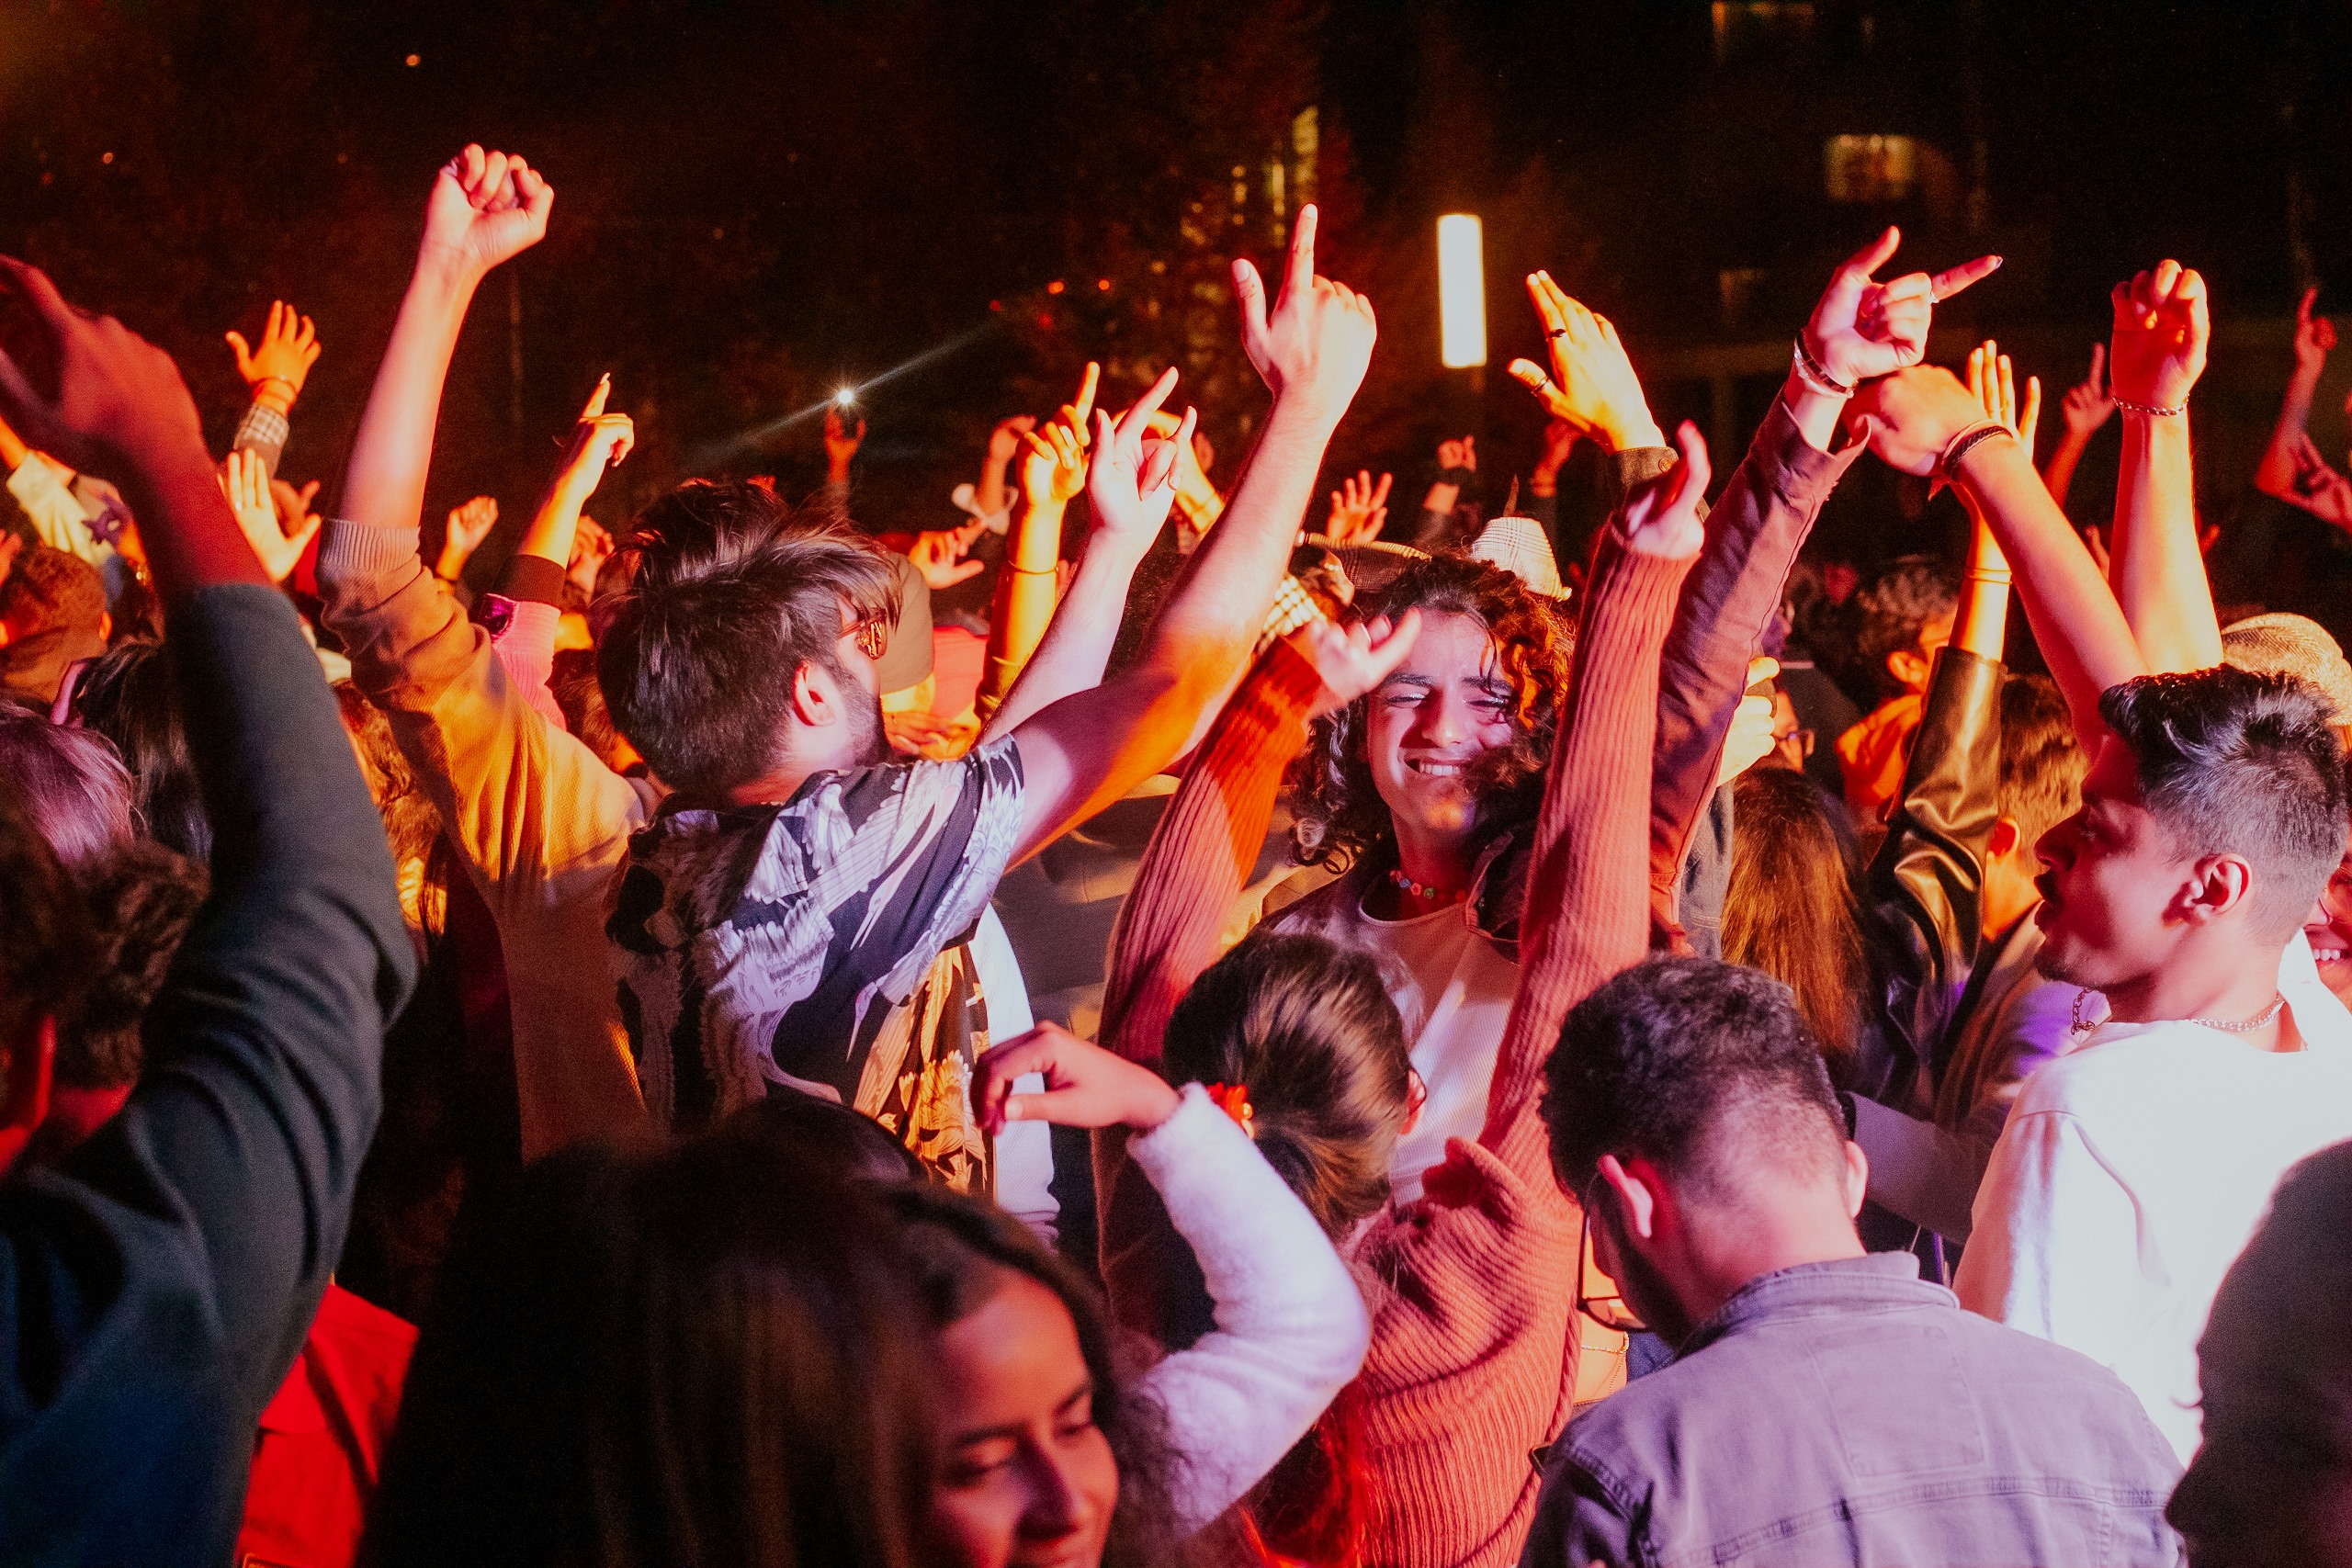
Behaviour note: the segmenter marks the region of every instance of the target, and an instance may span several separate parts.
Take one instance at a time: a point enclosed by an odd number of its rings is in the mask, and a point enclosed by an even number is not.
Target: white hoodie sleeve
[[[1189,1348],[1169,1354],[1143,1378],[1143,1390],[1164,1408],[1178,1465],[1172,1501],[1186,1530],[1202,1529],[1245,1495],[1308,1430],[1361,1367],[1369,1341],[1370,1319],[1355,1282],[1311,1214],[1253,1146],[1246,1133],[1194,1084],[1184,1087],[1179,1110],[1159,1127],[1128,1142],[1128,1153],[1157,1190],[1175,1229],[1193,1250],[1215,1305],[1215,1328]]]

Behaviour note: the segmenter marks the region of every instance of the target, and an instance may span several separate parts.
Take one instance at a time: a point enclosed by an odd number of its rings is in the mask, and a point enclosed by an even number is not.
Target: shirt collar
[[[1777,1318],[1819,1314],[1873,1303],[1959,1305],[1951,1291],[1920,1279],[1918,1259],[1907,1252],[1884,1252],[1798,1265],[1759,1275],[1732,1295],[1691,1337],[1679,1353],[1687,1356],[1714,1341]]]

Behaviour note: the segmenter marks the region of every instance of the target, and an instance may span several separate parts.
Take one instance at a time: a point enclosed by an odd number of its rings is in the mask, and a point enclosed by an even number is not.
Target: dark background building
[[[1175,359],[1229,470],[1261,400],[1236,348],[1224,264],[1234,252],[1275,256],[1302,198],[1324,204],[1326,270],[1368,289],[1383,317],[1383,348],[1333,467],[1393,467],[1406,493],[1423,481],[1440,434],[1477,428],[1494,493],[1530,460],[1540,420],[1500,365],[1541,346],[1517,280],[1537,265],[1621,323],[1664,420],[1686,415],[1736,448],[1785,369],[1788,340],[1837,260],[1888,220],[1905,227],[1905,261],[1930,267],[1998,250],[2008,266],[1942,313],[1939,356],[1992,333],[2058,398],[2105,331],[2109,288],[2167,254],[2205,270],[2221,323],[2197,423],[2208,511],[2232,518],[2285,376],[2290,306],[2307,281],[2352,311],[2352,9],[2341,1],[2164,5],[2150,0],[1559,4],[1307,0],[825,0],[759,6],[695,0],[389,4],[22,1],[0,6],[0,244],[51,268],[70,296],[119,313],[178,354],[218,440],[242,400],[221,332],[254,329],[273,296],[315,315],[327,348],[299,415],[289,470],[334,479],[406,274],[430,172],[469,138],[525,152],[560,191],[549,241],[494,278],[474,309],[449,390],[432,493],[435,509],[490,490],[518,529],[573,407],[606,368],[641,437],[605,513],[698,471],[767,472],[814,482],[817,405],[836,383],[865,384],[872,427],[858,502],[869,524],[935,526],[994,418],[1057,403],[1084,357],[1103,357],[1114,397]],[[1481,388],[1437,367],[1433,219],[1450,209],[1485,219],[1493,370]],[[1894,486],[1874,477],[1842,492],[1824,538],[1862,556],[1919,542]],[[2111,488],[2112,431],[2087,460],[2075,510],[2096,519]],[[2342,451],[2341,374],[2323,388],[2313,434]]]

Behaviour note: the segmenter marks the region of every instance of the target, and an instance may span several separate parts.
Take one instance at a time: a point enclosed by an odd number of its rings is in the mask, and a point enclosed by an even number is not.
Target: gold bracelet
[[[1055,575],[1058,570],[1058,563],[1056,567],[1039,568],[1025,568],[1015,565],[1008,568],[1013,575]]]
[[[1963,573],[1966,581],[1998,584],[2004,586],[2010,586],[2014,581],[2013,573],[2009,569],[1989,570],[1980,570],[1972,567]]]

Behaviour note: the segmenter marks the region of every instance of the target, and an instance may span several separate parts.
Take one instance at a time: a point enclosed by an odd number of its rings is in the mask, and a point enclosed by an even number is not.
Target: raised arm
[[[1236,287],[1243,310],[1245,348],[1273,392],[1273,404],[1240,485],[1161,611],[1138,663],[1115,678],[1044,708],[1014,731],[1024,773],[1024,820],[1016,856],[1025,855],[1125,793],[1175,757],[1205,715],[1237,681],[1256,641],[1307,506],[1329,439],[1363,378],[1377,330],[1369,301],[1314,274],[1315,208],[1299,213],[1283,289],[1270,313],[1259,274],[1246,260],[1235,264]],[[1121,428],[1119,452],[1096,451],[1089,492],[1097,509],[1167,512],[1175,489],[1173,460],[1145,462],[1141,431]]]
[[[322,353],[313,321],[283,301],[273,300],[258,346],[250,346],[241,333],[232,329],[225,335],[240,373],[251,390],[253,399],[232,440],[232,450],[248,452],[260,461],[266,479],[275,476],[290,431],[289,417],[311,367]]]
[[[2052,500],[2024,449],[1949,371],[1921,366],[1865,385],[1852,405],[1853,429],[1892,467],[1921,477],[1940,474],[1963,489],[1981,509],[2012,571],[2036,639],[2087,744],[2095,741],[2102,728],[2096,708],[2105,688],[2146,672],[2144,661],[2111,592],[2076,533]]]
[[[2265,493],[2284,500],[2293,500],[2299,491],[2297,449],[2307,435],[2308,418],[2329,352],[2335,346],[2336,335],[2330,319],[2312,313],[2319,289],[2307,288],[2298,305],[2294,349],[2295,362],[2274,431],[2256,470],[2255,485]]]
[[[1706,448],[1695,427],[1686,423],[1676,432],[1680,458],[1671,470],[1634,490],[1596,549],[1568,705],[1558,729],[1538,821],[1526,897],[1519,983],[1501,1038],[1481,1142],[1536,1189],[1548,1190],[1552,1179],[1536,1104],[1543,1068],[1568,1010],[1612,974],[1640,960],[1647,947],[1645,874],[1650,761],[1655,739],[1659,659],[1683,579],[1705,538],[1697,510],[1710,477]]]
[[[2061,406],[2063,432],[2043,471],[2044,482],[2054,502],[2064,510],[2075,473],[2092,437],[2116,410],[2105,378],[2106,345],[2093,344],[2087,377],[2065,394]]]
[[[355,439],[339,502],[339,515],[368,526],[411,528],[419,521],[447,368],[473,292],[490,270],[543,238],[554,197],[551,186],[521,159],[469,144],[437,177],[429,201],[418,260]]]
[[[2150,671],[2193,671],[2222,662],[2221,632],[2199,540],[2187,404],[2191,389],[2204,368],[2210,329],[2206,288],[2199,275],[2168,259],[2113,290],[2112,396],[2123,414],[2123,445],[2110,553],[2109,580]]]
[[[73,310],[34,268],[0,259],[9,305],[0,327],[0,412],[33,443],[119,484],[142,521],[154,581],[170,611],[168,652],[213,837],[210,893],[147,1018],[148,1066],[122,1111],[57,1168],[17,1173],[0,1191],[0,1273],[10,1281],[0,1314],[0,1506],[14,1547],[49,1560],[120,1556],[126,1520],[183,1518],[190,1557],[223,1558],[235,1515],[218,1505],[243,1479],[254,1417],[292,1361],[342,1244],[356,1178],[376,1120],[381,1029],[405,1000],[415,972],[380,824],[290,604],[269,587],[219,487],[192,403],[170,358],[113,321]],[[145,1429],[180,1434],[171,1475],[111,1466],[108,1454],[65,1449],[58,1435],[96,1436],[119,1427],[128,1410]],[[115,1515],[75,1506],[109,1488],[130,1493]],[[34,1428],[34,1412],[79,1409],[49,1424],[46,1440]]]

